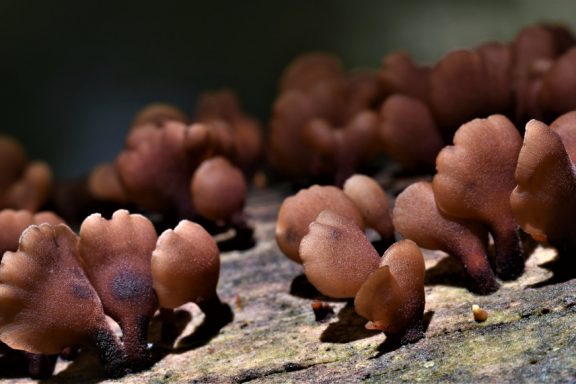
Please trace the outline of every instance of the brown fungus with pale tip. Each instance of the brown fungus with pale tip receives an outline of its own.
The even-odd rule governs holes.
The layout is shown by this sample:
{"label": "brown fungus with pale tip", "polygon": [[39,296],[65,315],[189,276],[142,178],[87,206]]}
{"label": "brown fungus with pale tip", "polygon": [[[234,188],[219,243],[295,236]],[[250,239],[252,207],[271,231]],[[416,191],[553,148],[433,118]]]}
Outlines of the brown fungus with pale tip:
{"label": "brown fungus with pale tip", "polygon": [[349,298],[354,297],[368,276],[377,268],[380,261],[379,255],[366,236],[363,230],[354,222],[331,210],[323,210],[309,226],[309,231],[302,239],[299,250],[299,255],[302,261],[305,275],[312,285],[325,295],[334,298]]}
{"label": "brown fungus with pale tip", "polygon": [[366,329],[381,330],[394,343],[404,344],[415,342],[423,337],[423,316],[425,305],[424,281],[425,271],[424,259],[419,247],[412,240],[402,240],[390,246],[383,256],[379,266],[366,280],[356,295],[354,304],[356,312],[370,321],[366,325]]}
{"label": "brown fungus with pale tip", "polygon": [[509,197],[516,184],[514,177],[518,155],[522,146],[522,139],[515,126],[503,115],[493,115],[485,119],[475,119],[461,126],[454,136],[454,145],[445,147],[439,154],[436,161],[437,174],[433,178],[433,190],[438,207],[447,215],[459,218],[477,221],[487,225],[493,237],[496,250],[494,262],[496,275],[505,280],[514,279],[521,275],[524,269],[524,260],[518,232],[518,227],[510,206]]}
{"label": "brown fungus with pale tip", "polygon": [[363,229],[363,219],[358,209],[352,200],[339,188],[332,186],[324,186],[314,185],[309,188],[300,190],[298,193],[285,199],[279,209],[276,227],[276,241],[281,251],[289,258],[298,263],[302,263],[299,253],[300,243],[302,239],[308,232],[308,226],[318,215],[322,211],[328,209],[354,222],[359,227]]}
{"label": "brown fungus with pale tip", "polygon": [[547,242],[557,248],[562,256],[560,260],[566,261],[571,258],[576,250],[576,238],[574,228],[574,218],[576,214],[576,169],[567,152],[559,135],[547,125],[536,120],[531,120],[526,126],[524,144],[520,153],[515,174],[515,178],[517,185],[510,197],[510,202],[515,216],[522,229],[538,241]]}
{"label": "brown fungus with pale tip", "polygon": [[18,251],[5,253],[0,266],[0,340],[12,348],[39,354],[58,354],[67,347],[75,345],[96,345],[108,376],[116,376],[124,374],[123,368],[124,358],[119,341],[108,326],[102,304],[98,296],[81,267],[77,258],[78,237],[64,224],[53,225],[45,224],[29,226],[20,237]]}
{"label": "brown fungus with pale tip", "polygon": [[206,323],[223,325],[231,320],[231,314],[228,307],[222,304],[216,292],[220,268],[220,254],[215,241],[203,227],[187,220],[183,220],[175,228],[164,231],[159,237],[153,253],[151,262],[153,283],[154,289],[157,295],[163,320],[162,329],[162,341],[170,341],[172,331],[171,316],[173,309],[190,302],[197,304],[206,316]]}
{"label": "brown fungus with pale tip", "polygon": [[122,331],[122,340],[127,359],[127,367],[131,370],[140,370],[148,365],[147,334],[148,324],[158,306],[156,295],[153,289],[151,270],[151,257],[156,244],[157,235],[151,222],[140,214],[130,214],[125,210],[117,210],[109,221],[97,214],[91,215],[85,219],[80,228],[79,257],[86,274],[101,300],[106,314],[118,322]]}
{"label": "brown fungus with pale tip", "polygon": [[375,179],[365,175],[355,174],[347,179],[344,184],[343,189],[344,193],[351,199],[358,208],[364,220],[365,226],[372,228],[381,236],[382,241],[392,243],[394,240],[394,228],[391,215],[389,198],[384,190]]}
{"label": "brown fungus with pale tip", "polygon": [[395,202],[393,213],[393,221],[395,229],[404,237],[414,241],[422,248],[441,250],[457,258],[463,265],[469,277],[469,287],[471,291],[481,294],[488,294],[497,290],[499,286],[488,259],[487,252],[488,235],[486,229],[480,224],[459,219],[445,215],[437,207],[431,183],[422,181],[412,184],[399,194]]}

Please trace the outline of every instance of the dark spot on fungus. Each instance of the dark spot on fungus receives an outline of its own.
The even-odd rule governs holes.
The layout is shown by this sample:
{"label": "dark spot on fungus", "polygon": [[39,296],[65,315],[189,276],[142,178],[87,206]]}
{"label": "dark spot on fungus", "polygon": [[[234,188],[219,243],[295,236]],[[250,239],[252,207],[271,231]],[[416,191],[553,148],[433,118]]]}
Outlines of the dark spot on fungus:
{"label": "dark spot on fungus", "polygon": [[129,269],[118,271],[112,279],[110,286],[110,292],[116,299],[126,301],[138,299],[141,297],[149,295],[152,289],[152,285],[150,279],[142,276]]}

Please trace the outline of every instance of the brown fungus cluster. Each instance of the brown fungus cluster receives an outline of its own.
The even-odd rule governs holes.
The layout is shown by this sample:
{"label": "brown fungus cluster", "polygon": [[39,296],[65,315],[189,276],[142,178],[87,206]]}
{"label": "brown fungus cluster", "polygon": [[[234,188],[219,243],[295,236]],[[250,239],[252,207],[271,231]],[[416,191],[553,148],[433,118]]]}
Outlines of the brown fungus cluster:
{"label": "brown fungus cluster", "polygon": [[276,230],[277,243],[286,256],[302,264],[307,279],[320,293],[333,298],[355,298],[358,313],[370,320],[366,328],[383,330],[391,343],[400,344],[416,341],[423,336],[422,318],[424,309],[424,263],[422,254],[413,241],[406,240],[391,246],[382,260],[363,229],[370,226],[389,242],[394,240],[394,232],[386,194],[374,179],[361,175],[354,175],[346,180],[343,191],[333,186],[313,186],[285,199],[280,208]]}
{"label": "brown fungus cluster", "polygon": [[[82,223],[79,236],[64,224],[49,224],[31,225],[21,235],[17,251],[5,251],[0,268],[0,341],[13,348],[37,354],[57,355],[67,348],[77,346],[93,346],[98,350],[106,372],[110,376],[117,376],[147,368],[151,362],[147,341],[148,324],[159,305],[173,308],[186,301],[198,302],[201,308],[211,309],[210,316],[225,313],[216,293],[216,284],[219,272],[219,253],[208,233],[199,225],[186,221],[181,222],[174,231],[167,231],[157,240],[155,231],[150,221],[143,216],[119,209],[109,221],[96,214],[89,217]],[[116,321],[121,331],[120,337],[111,327],[107,317]],[[183,287],[186,291],[183,301],[174,301],[166,297],[183,297]],[[226,319],[217,321],[220,326],[230,320],[229,312]],[[181,265],[189,265],[188,269],[182,269]]]}
{"label": "brown fungus cluster", "polygon": [[261,128],[257,121],[243,112],[234,94],[229,91],[206,93],[200,99],[196,113],[196,122],[189,125],[189,119],[178,109],[169,105],[157,104],[147,107],[137,115],[126,138],[124,148],[113,163],[100,165],[93,170],[87,182],[88,191],[95,200],[112,202],[121,207],[134,207],[161,215],[161,228],[171,227],[181,219],[206,220],[215,224],[215,226],[248,228],[243,211],[247,188],[247,179],[254,174],[262,153]]}
{"label": "brown fungus cluster", "polygon": [[276,170],[291,177],[306,180],[327,178],[339,186],[351,173],[370,167],[380,155],[384,154],[411,172],[432,171],[437,152],[448,143],[459,126],[475,118],[502,113],[521,128],[530,117],[551,119],[576,107],[576,70],[576,40],[567,28],[555,25],[538,25],[524,28],[511,43],[488,42],[471,49],[459,49],[448,53],[431,66],[419,66],[406,53],[396,52],[384,57],[382,66],[378,72],[346,72],[337,58],[328,54],[307,54],[296,59],[287,67],[281,80],[270,126],[270,163]]}

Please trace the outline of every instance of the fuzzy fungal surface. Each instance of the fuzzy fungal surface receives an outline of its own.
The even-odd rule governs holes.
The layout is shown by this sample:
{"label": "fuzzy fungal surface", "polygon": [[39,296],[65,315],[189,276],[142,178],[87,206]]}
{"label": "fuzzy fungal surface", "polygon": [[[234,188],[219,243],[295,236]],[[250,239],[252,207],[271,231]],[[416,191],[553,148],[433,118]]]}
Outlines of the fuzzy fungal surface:
{"label": "fuzzy fungal surface", "polygon": [[[109,382],[120,383],[317,383],[392,382],[396,383],[435,382],[500,382],[567,383],[576,381],[576,279],[557,278],[548,266],[555,255],[554,250],[538,247],[528,257],[525,275],[516,281],[504,283],[499,291],[489,296],[476,296],[465,289],[463,271],[455,261],[438,252],[425,252],[427,270],[426,285],[426,337],[417,343],[390,350],[382,333],[364,330],[365,320],[355,314],[351,302],[331,300],[320,295],[305,279],[301,268],[280,253],[274,239],[276,213],[282,198],[289,193],[285,188],[251,193],[247,210],[256,229],[257,245],[249,250],[223,253],[221,275],[218,291],[234,312],[235,319],[209,340],[197,333],[204,316],[195,305],[186,305],[176,314],[186,325],[173,351],[161,354],[150,369]],[[59,361],[55,375],[45,383],[86,383],[107,382],[94,355],[85,350],[74,362]],[[311,305],[314,299],[325,300],[333,309],[335,314],[321,322],[316,321]],[[471,308],[475,303],[488,312],[487,320],[478,324],[474,319]],[[155,320],[150,327],[150,340],[158,340],[159,324]],[[15,378],[2,380],[7,383],[26,383],[29,379]]]}

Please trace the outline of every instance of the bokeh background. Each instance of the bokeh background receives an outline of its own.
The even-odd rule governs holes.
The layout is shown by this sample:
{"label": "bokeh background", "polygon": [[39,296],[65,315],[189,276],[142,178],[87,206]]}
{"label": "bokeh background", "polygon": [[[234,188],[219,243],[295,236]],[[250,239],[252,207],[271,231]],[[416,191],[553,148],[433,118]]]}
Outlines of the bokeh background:
{"label": "bokeh background", "polygon": [[246,111],[257,116],[266,124],[276,92],[277,81],[284,66],[299,53],[314,50],[328,51],[339,55],[347,67],[378,67],[384,54],[397,50],[409,51],[420,63],[431,63],[443,54],[456,47],[470,47],[488,40],[510,41],[522,26],[543,21],[563,23],[576,30],[576,2],[572,0],[494,0],[472,1],[457,0],[381,1],[309,0],[295,1],[116,1],[52,1],[0,0],[0,105],[2,116],[0,132],[18,137],[32,158],[48,160],[59,179],[83,176],[96,163],[112,160],[121,148],[130,121],[137,110],[148,102],[167,101],[191,113],[197,97],[202,91],[229,88],[237,92]]}

